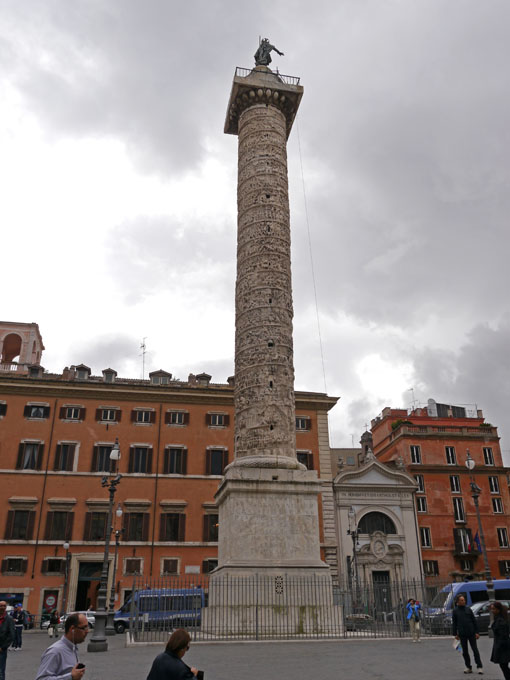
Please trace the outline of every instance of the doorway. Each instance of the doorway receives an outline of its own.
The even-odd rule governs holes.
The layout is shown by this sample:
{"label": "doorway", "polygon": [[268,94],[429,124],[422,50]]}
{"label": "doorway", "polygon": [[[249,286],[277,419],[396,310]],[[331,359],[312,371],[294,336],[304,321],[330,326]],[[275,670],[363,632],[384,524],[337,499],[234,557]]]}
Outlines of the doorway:
{"label": "doorway", "polygon": [[102,562],[80,562],[75,604],[74,610],[79,611],[84,611],[88,609],[96,610],[97,599],[97,595],[99,588],[102,569]]}
{"label": "doorway", "polygon": [[372,571],[372,580],[374,592],[374,601],[377,613],[388,612],[392,611],[392,603],[390,579],[390,571]]}

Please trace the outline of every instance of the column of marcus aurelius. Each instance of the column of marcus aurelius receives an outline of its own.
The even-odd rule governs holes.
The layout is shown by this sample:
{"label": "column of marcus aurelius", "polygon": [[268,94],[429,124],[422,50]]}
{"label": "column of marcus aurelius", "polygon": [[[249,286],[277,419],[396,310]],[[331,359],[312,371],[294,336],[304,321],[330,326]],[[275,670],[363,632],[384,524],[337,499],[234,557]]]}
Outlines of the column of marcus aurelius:
{"label": "column of marcus aurelius", "polygon": [[[218,569],[211,575],[209,609],[215,606],[215,594],[225,577],[241,579],[259,578],[277,579],[277,592],[291,579],[317,579],[330,588],[330,570],[320,559],[318,507],[319,485],[316,472],[307,470],[296,458],[292,322],[293,314],[291,279],[290,232],[286,144],[303,92],[298,80],[274,73],[266,66],[258,65],[253,70],[237,69],[228,106],[224,132],[238,136],[238,198],[235,364],[235,446],[234,457],[216,494],[219,517]],[[231,610],[228,627],[235,626]],[[249,619],[245,619],[237,625],[249,626]],[[259,598],[257,606],[265,604]]]}

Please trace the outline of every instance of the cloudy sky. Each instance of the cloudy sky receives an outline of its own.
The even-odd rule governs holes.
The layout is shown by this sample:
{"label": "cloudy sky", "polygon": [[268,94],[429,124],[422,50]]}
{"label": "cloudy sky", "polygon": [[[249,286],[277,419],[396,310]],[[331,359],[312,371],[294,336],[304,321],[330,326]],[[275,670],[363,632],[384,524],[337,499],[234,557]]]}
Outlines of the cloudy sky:
{"label": "cloudy sky", "polygon": [[46,348],[42,364],[52,372],[83,361],[97,372],[110,365],[124,377],[141,377],[140,343],[146,337],[146,369],[164,368],[179,378],[205,370],[219,383],[233,373],[237,139],[222,132],[234,67],[251,67],[259,35],[268,37],[286,56],[273,55],[273,68],[300,77],[306,91],[288,144],[293,246],[296,387],[342,397],[331,415],[331,439],[334,446],[350,446],[385,405],[408,407],[432,397],[441,402],[479,405],[489,422],[499,425],[503,450],[510,450],[510,318],[508,253],[510,202],[510,5],[507,0],[339,0],[248,2],[244,0],[4,0],[0,10],[0,129],[1,319],[39,322]]}

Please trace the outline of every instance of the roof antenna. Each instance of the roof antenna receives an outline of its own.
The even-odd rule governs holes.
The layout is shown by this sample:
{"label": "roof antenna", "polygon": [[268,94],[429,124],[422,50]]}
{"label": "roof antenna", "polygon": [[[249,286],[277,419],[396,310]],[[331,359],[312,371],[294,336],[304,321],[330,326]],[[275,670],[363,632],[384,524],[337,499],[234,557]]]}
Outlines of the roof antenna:
{"label": "roof antenna", "polygon": [[142,380],[146,379],[145,378],[145,363],[146,345],[145,341],[147,338],[147,336],[142,339],[142,344],[141,342],[140,349],[142,350],[141,354],[142,358]]}

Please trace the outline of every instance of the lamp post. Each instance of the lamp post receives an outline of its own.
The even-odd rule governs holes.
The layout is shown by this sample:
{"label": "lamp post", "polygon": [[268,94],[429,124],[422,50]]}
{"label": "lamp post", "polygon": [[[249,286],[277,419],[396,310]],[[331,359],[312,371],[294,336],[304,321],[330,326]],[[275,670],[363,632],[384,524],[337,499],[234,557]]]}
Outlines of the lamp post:
{"label": "lamp post", "polygon": [[347,534],[351,536],[353,549],[353,553],[351,565],[352,565],[352,577],[354,581],[354,597],[357,601],[358,581],[358,572],[357,555],[358,533],[356,522],[356,514],[353,506],[351,506],[348,511],[349,523],[349,527]]}
{"label": "lamp post", "polygon": [[64,586],[62,604],[62,613],[66,615],[67,599],[68,590],[69,570],[69,563],[70,555],[69,551],[70,545],[68,541],[65,541],[63,545],[65,552],[65,559],[64,582]]}
{"label": "lamp post", "polygon": [[[479,497],[482,491],[482,490],[475,482],[473,474],[470,474],[470,480],[471,494],[473,499],[476,511],[478,525],[478,529],[484,562],[487,590],[489,601],[494,601],[495,597],[493,581],[488,559],[484,534],[480,515],[479,504]],[[466,450],[467,455],[465,464],[469,471],[472,473],[476,465],[470,454],[469,449]],[[491,610],[491,624],[493,620],[493,615]],[[491,633],[491,629],[489,629],[489,634]]]}
{"label": "lamp post", "polygon": [[100,581],[100,585],[97,598],[97,603],[93,636],[87,646],[87,651],[92,652],[100,652],[108,650],[108,644],[106,638],[107,603],[108,591],[109,550],[112,527],[113,508],[116,489],[122,478],[121,474],[114,475],[116,471],[116,463],[121,457],[118,439],[117,438],[110,454],[110,460],[113,464],[110,471],[110,478],[106,474],[102,479],[102,488],[108,488],[109,494],[109,504],[106,531],[103,564]]}
{"label": "lamp post", "polygon": [[[114,608],[115,602],[115,582],[117,567],[118,553],[120,538],[124,531],[124,528],[115,530],[115,546],[112,582],[110,593],[110,598],[107,618],[107,622],[105,631],[107,636],[115,635],[116,633],[114,625],[114,618],[115,612]],[[117,518],[121,518],[123,514],[122,508],[120,502],[115,513]]]}

